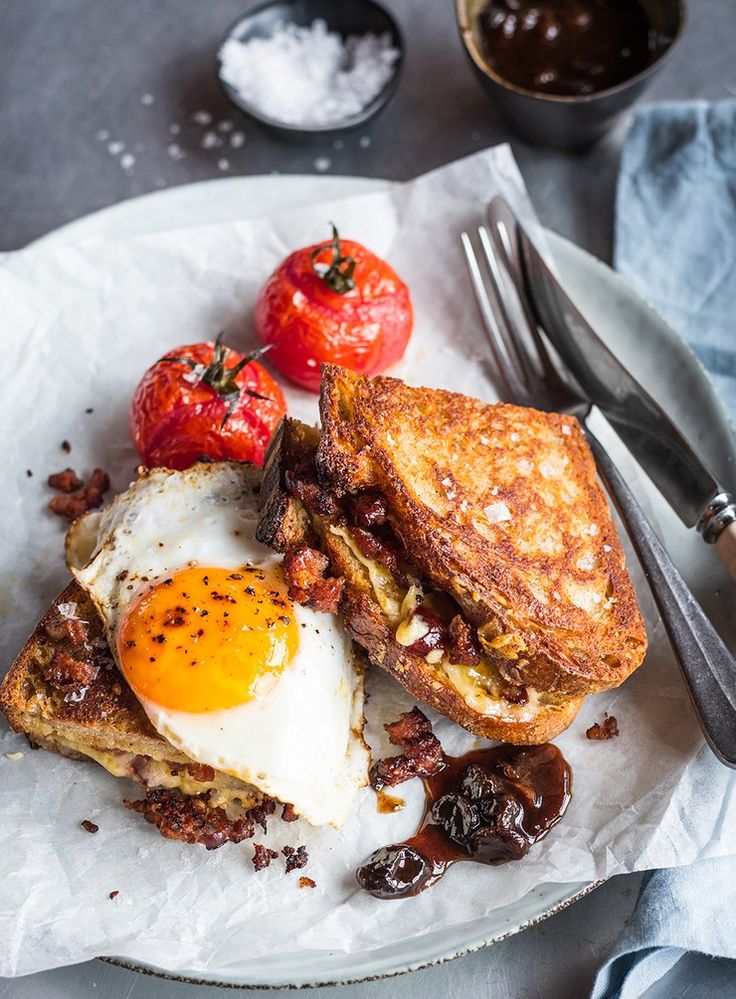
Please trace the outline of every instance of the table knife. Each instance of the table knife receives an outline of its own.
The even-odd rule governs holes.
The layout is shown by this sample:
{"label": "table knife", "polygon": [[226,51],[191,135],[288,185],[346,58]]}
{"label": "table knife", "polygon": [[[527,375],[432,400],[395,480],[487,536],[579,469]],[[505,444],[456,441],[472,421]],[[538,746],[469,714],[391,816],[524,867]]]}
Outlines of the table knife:
{"label": "table knife", "polygon": [[[736,501],[705,465],[665,411],[607,347],[569,297],[536,248],[523,226],[506,203],[496,198],[489,208],[490,227],[497,232],[499,223],[506,228],[504,249],[512,278],[520,280],[537,322],[588,397],[601,411],[685,525],[698,530],[706,542],[712,544],[733,578],[736,579]],[[515,232],[509,231],[512,220]]]}

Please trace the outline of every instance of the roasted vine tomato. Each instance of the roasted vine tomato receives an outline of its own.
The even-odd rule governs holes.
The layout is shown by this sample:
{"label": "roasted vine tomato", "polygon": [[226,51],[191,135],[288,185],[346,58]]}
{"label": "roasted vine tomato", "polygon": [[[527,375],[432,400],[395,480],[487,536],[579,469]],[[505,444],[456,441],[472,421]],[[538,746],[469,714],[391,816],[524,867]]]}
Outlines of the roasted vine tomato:
{"label": "roasted vine tomato", "polygon": [[333,224],[331,242],[298,250],[286,258],[269,278],[259,295],[255,309],[256,328],[261,341],[272,346],[269,358],[284,375],[304,388],[319,391],[320,365],[324,362],[339,364],[362,374],[372,375],[383,371],[400,360],[406,348],[413,327],[413,312],[408,288],[389,265],[359,243],[341,239]]}
{"label": "roasted vine tomato", "polygon": [[216,460],[240,460],[262,464],[268,442],[276,425],[286,410],[283,394],[277,383],[256,359],[264,353],[264,348],[244,356],[224,345],[221,336],[215,341],[179,347],[166,354],[145,373],[135,391],[131,405],[130,422],[133,439],[143,461],[148,467],[161,466],[182,470],[204,457]]}

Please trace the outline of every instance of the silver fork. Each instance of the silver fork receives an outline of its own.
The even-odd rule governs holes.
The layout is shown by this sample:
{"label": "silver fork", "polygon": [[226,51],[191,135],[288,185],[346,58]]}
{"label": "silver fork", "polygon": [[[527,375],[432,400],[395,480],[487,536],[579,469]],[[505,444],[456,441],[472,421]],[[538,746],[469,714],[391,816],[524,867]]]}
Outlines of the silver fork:
{"label": "silver fork", "polygon": [[593,406],[557,357],[553,357],[532,315],[521,288],[512,276],[516,251],[510,233],[503,226],[494,225],[493,239],[482,225],[473,240],[466,231],[460,235],[470,277],[496,367],[500,386],[507,401],[551,412],[568,412],[578,417],[594,456],[600,476],[621,516],[656,603],[708,744],[722,763],[736,769],[736,662],[667,554],[646,515],[606,451],[586,423]]}

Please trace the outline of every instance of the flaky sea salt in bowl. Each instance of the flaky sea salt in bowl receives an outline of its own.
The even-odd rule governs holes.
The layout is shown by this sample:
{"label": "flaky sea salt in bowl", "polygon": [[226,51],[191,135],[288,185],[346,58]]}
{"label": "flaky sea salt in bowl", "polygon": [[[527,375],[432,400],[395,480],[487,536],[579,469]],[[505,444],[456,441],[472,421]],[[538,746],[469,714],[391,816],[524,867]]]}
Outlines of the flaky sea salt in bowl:
{"label": "flaky sea salt in bowl", "polygon": [[218,78],[231,101],[255,119],[285,135],[297,137],[320,137],[363,125],[385,107],[398,86],[404,48],[402,33],[392,16],[374,0],[352,0],[348,3],[325,0],[270,0],[237,21],[219,49]]}

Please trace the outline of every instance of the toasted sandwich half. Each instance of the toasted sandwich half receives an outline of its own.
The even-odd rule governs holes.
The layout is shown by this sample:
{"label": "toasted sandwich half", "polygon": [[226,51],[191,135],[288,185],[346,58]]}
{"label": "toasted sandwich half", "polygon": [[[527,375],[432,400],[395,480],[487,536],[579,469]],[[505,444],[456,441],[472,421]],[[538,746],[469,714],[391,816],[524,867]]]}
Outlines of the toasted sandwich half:
{"label": "toasted sandwich half", "polygon": [[364,378],[337,366],[325,365],[320,398],[322,433],[285,418],[267,453],[258,539],[285,554],[294,597],[328,608],[324,595],[339,592],[347,629],[375,664],[386,669],[414,695],[477,735],[519,744],[544,742],[570,725],[585,695],[619,685],[642,662],[646,649],[646,632],[607,502],[597,481],[594,461],[576,418],[503,404],[489,404],[447,391],[410,387],[393,377]]}
{"label": "toasted sandwich half", "polygon": [[76,759],[93,759],[114,775],[128,777],[148,789],[175,789],[185,795],[206,795],[209,808],[223,808],[234,803],[246,810],[259,804],[264,797],[256,788],[229,775],[195,762],[160,736],[148,720],[140,704],[113,661],[100,618],[87,593],[74,581],[57,597],[16,658],[0,687],[0,707],[14,730],[27,734],[31,743]]}

